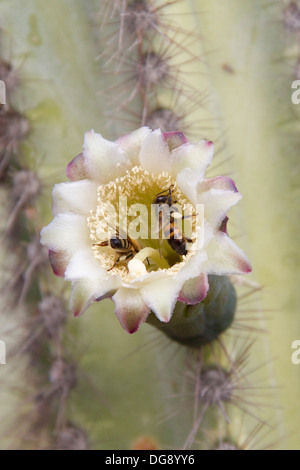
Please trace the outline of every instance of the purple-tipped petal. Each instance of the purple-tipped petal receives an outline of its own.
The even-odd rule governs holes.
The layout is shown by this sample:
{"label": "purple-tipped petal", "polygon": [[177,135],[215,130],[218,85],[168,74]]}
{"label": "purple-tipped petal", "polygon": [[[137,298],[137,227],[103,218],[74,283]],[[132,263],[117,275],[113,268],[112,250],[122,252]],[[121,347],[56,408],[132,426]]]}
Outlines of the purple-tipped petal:
{"label": "purple-tipped petal", "polygon": [[66,170],[66,176],[72,181],[78,181],[87,178],[87,176],[84,164],[84,157],[82,153],[78,155],[67,165]]}
{"label": "purple-tipped petal", "polygon": [[201,302],[206,296],[209,289],[208,276],[203,273],[199,277],[191,279],[186,281],[181,290],[178,297],[178,301],[184,302],[189,305],[195,305]]}
{"label": "purple-tipped petal", "polygon": [[175,149],[188,142],[188,141],[182,132],[179,132],[175,131],[173,132],[169,132],[163,133],[163,137],[164,139],[167,143],[171,152],[173,150]]}
{"label": "purple-tipped petal", "polygon": [[220,225],[219,230],[220,231],[228,235],[227,226],[227,224],[229,220],[230,219],[226,216],[223,220]]}
{"label": "purple-tipped petal", "polygon": [[[204,217],[207,222],[216,230],[220,230],[220,227],[226,217],[229,210],[240,201],[242,195],[238,192],[230,190],[225,191],[220,189],[211,188],[209,191],[201,192],[198,187],[202,185],[197,185],[197,204],[202,204],[204,211]],[[226,225],[224,221],[224,227],[226,230]]]}
{"label": "purple-tipped petal", "polygon": [[130,133],[123,136],[116,140],[116,142],[125,152],[134,167],[134,165],[139,165],[139,154],[143,141],[149,136],[151,132],[150,128],[145,126]]}
{"label": "purple-tipped petal", "polygon": [[93,292],[90,285],[89,281],[85,280],[80,280],[72,283],[72,288],[70,300],[70,308],[74,316],[74,317],[78,317],[82,315],[89,307],[94,301]]}
{"label": "purple-tipped petal", "polygon": [[70,306],[73,313],[75,317],[82,315],[89,307],[94,301],[99,301],[105,298],[110,298],[117,289],[115,277],[111,275],[111,278],[106,282],[98,278],[94,278],[86,279],[88,278],[77,279],[72,282],[72,289],[70,302]]}
{"label": "purple-tipped petal", "polygon": [[227,191],[229,191],[238,192],[238,191],[235,184],[233,180],[229,177],[228,177],[219,176],[211,179],[205,179],[198,184],[197,190],[201,192],[206,192],[212,189]]}
{"label": "purple-tipped petal", "polygon": [[218,231],[208,245],[207,250],[208,257],[206,262],[204,263],[203,267],[205,271],[211,274],[221,275],[238,274],[246,274],[252,271],[251,265],[241,249],[224,233],[222,231]]}
{"label": "purple-tipped petal", "polygon": [[138,290],[125,288],[118,288],[118,290],[112,298],[112,299],[115,304],[115,312],[122,326],[127,332],[131,334],[137,331],[141,323],[145,322],[150,312],[150,308],[145,304]]}
{"label": "purple-tipped petal", "polygon": [[64,252],[60,251],[61,252],[56,252],[52,250],[49,250],[49,260],[54,274],[59,277],[64,277],[64,275],[68,265],[69,259]]}

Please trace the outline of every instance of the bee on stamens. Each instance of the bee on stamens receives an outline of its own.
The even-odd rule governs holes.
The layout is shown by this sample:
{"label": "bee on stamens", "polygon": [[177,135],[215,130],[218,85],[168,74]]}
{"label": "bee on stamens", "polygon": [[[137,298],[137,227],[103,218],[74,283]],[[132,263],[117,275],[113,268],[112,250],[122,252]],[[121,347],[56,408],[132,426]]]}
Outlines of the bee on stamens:
{"label": "bee on stamens", "polygon": [[[155,196],[154,204],[158,205],[159,212],[158,216],[159,228],[159,249],[161,253],[162,233],[163,233],[170,247],[176,252],[181,255],[187,255],[187,244],[194,242],[190,238],[185,236],[182,232],[177,222],[179,213],[178,208],[174,205],[178,202],[173,199],[174,185],[173,183],[168,189],[162,191]],[[186,216],[181,216],[182,221]]]}
{"label": "bee on stamens", "polygon": [[164,190],[157,194],[155,198],[154,203],[155,204],[161,205],[162,204],[166,204],[170,207],[172,207],[172,205],[177,203],[177,201],[175,201],[174,202],[172,193],[174,192],[174,184],[172,184],[168,189]]}
{"label": "bee on stamens", "polygon": [[112,267],[106,271],[110,272],[119,262],[125,261],[129,262],[141,249],[141,247],[137,240],[130,238],[128,234],[122,233],[122,236],[120,236],[120,231],[116,228],[114,234],[110,238],[110,239],[102,242],[93,244],[93,246],[109,247],[115,251],[118,256],[115,261]]}

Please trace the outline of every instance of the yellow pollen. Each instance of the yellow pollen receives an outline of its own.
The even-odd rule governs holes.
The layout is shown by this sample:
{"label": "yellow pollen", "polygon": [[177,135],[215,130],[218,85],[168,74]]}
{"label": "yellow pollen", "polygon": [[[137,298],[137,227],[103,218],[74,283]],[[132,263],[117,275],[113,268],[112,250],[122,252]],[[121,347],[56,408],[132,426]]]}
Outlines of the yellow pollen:
{"label": "yellow pollen", "polygon": [[[164,171],[157,175],[149,172],[138,166],[134,166],[131,170],[127,170],[125,175],[97,188],[97,206],[95,210],[91,211],[87,221],[90,232],[90,238],[93,242],[92,251],[103,267],[112,275],[118,275],[125,280],[131,280],[134,271],[129,274],[128,263],[144,248],[149,247],[153,256],[144,261],[146,274],[154,270],[163,270],[169,275],[173,275],[178,272],[192,254],[196,238],[196,228],[193,224],[193,243],[188,246],[189,250],[186,256],[181,256],[169,247],[166,241],[162,242],[163,249],[161,257],[159,249],[158,233],[156,239],[151,239],[151,206],[160,192],[167,191],[173,184],[172,199],[182,208],[187,204],[191,204],[178,187],[177,183],[171,175]],[[141,222],[141,226],[148,228],[148,236],[144,238],[137,236],[133,238],[128,226],[137,219],[138,214],[129,215],[127,210],[135,204],[143,205],[149,213],[148,220]],[[111,238],[118,242],[118,246],[111,246]],[[136,277],[142,272],[139,268],[136,272]],[[129,229],[129,236],[126,235]],[[105,245],[99,247],[101,243]]]}

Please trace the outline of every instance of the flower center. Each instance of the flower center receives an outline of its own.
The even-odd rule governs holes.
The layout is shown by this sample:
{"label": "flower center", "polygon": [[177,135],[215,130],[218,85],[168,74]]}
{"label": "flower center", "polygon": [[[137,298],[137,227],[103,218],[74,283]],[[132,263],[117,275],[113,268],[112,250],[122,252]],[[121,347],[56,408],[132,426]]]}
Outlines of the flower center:
{"label": "flower center", "polygon": [[[189,255],[189,250],[196,237],[194,208],[178,187],[175,181],[169,173],[163,172],[157,175],[149,172],[136,165],[123,176],[103,185],[98,186],[97,193],[97,209],[89,213],[88,222],[90,237],[93,242],[92,250],[96,258],[100,260],[102,266],[113,274],[120,274],[124,279],[133,274],[128,267],[129,262],[135,257],[146,266],[145,273],[160,269],[170,269],[184,262]],[[188,224],[189,230],[187,235],[185,230]],[[131,262],[131,267],[139,264]]]}

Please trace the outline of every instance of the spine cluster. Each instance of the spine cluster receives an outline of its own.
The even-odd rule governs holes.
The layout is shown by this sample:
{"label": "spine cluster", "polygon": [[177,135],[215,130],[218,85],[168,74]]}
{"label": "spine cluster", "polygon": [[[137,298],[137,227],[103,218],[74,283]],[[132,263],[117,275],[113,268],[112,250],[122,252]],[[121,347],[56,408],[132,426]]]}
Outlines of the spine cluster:
{"label": "spine cluster", "polygon": [[0,54],[0,79],[5,85],[5,104],[0,105],[0,177],[5,199],[6,221],[1,238],[1,243],[7,255],[3,261],[2,269],[5,278],[1,292],[7,318],[13,321],[12,331],[4,331],[3,336],[17,336],[13,346],[7,352],[9,366],[17,368],[20,361],[25,368],[21,373],[21,379],[24,384],[21,394],[21,402],[9,432],[12,441],[9,445],[27,449],[39,449],[86,450],[88,446],[88,435],[69,418],[67,410],[71,395],[78,383],[78,362],[72,355],[70,345],[66,345],[66,332],[68,311],[63,293],[59,293],[53,283],[52,273],[49,267],[48,252],[40,243],[40,196],[47,186],[36,171],[26,160],[22,147],[23,142],[30,142],[31,125],[25,114],[18,109],[16,95],[18,88],[22,86],[21,71]]}
{"label": "spine cluster", "polygon": [[179,3],[185,8],[184,1],[165,1],[139,0],[131,1],[107,2],[105,10],[100,16],[106,19],[105,27],[108,32],[105,38],[105,51],[99,55],[102,66],[102,72],[108,74],[110,86],[99,92],[106,97],[111,97],[106,106],[110,109],[109,129],[112,123],[119,120],[124,131],[129,131],[141,126],[146,125],[153,129],[161,128],[163,132],[175,130],[180,130],[188,136],[196,135],[199,130],[199,124],[193,120],[193,113],[205,105],[206,91],[200,90],[189,84],[187,77],[193,73],[189,67],[194,63],[201,64],[203,58],[195,52],[200,35],[179,25],[172,8]]}

